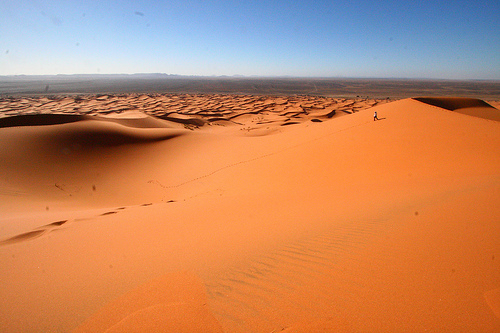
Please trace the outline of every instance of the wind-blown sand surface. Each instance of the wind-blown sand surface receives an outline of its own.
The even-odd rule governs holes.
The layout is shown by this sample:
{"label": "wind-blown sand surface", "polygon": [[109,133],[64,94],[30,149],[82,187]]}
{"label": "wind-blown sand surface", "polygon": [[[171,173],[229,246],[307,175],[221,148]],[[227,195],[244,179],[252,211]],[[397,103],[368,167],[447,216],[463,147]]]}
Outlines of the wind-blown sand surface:
{"label": "wind-blown sand surface", "polygon": [[[478,99],[420,98],[395,101],[306,97],[280,97],[213,95],[109,95],[56,98],[17,98],[0,100],[0,281],[0,332],[140,332],[151,331],[196,332],[415,332],[434,331],[489,332],[500,331],[500,133],[499,110]],[[373,121],[374,110],[381,120]]]}

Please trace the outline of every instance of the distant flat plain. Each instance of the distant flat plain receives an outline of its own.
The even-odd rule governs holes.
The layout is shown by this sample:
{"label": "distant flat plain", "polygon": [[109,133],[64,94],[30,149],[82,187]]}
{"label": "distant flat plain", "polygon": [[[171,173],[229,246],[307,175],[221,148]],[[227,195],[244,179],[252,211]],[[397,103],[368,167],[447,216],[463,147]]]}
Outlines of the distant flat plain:
{"label": "distant flat plain", "polygon": [[13,76],[0,76],[0,96],[62,95],[67,94],[86,94],[153,93],[192,93],[217,94],[285,95],[303,95],[352,98],[358,97],[369,98],[383,98],[398,99],[419,96],[456,96],[476,98],[488,100],[500,100],[500,81],[467,80],[469,81],[447,80],[407,79],[316,78],[298,78],[278,77],[274,78],[240,77],[205,77],[158,74],[103,75],[63,75],[31,76],[27,75]]}

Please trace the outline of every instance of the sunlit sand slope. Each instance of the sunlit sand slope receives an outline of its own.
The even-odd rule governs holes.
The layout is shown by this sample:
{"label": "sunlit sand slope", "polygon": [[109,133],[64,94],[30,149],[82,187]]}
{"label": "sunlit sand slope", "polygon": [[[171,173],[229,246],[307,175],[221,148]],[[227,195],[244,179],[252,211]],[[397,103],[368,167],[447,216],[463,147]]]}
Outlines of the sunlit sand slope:
{"label": "sunlit sand slope", "polygon": [[[0,331],[55,331],[100,332],[163,330],[221,332],[388,332],[457,331],[490,332],[499,331],[500,235],[500,122],[451,111],[446,105],[408,99],[363,109],[335,119],[302,116],[296,125],[282,126],[282,119],[259,127],[259,135],[247,135],[245,128],[257,125],[255,118],[241,116],[241,124],[208,125],[194,131],[176,121],[139,117],[88,118],[37,126],[5,126],[0,129],[0,191],[2,215],[0,219]],[[373,111],[378,112],[379,121],[373,121]]]}

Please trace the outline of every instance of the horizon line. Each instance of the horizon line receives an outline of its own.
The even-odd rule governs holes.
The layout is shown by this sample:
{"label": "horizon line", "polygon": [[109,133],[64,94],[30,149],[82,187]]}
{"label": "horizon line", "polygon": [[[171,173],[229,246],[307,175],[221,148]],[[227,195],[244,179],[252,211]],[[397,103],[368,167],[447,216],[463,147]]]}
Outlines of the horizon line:
{"label": "horizon line", "polygon": [[500,82],[500,79],[463,78],[443,78],[421,77],[389,77],[357,76],[304,76],[282,75],[243,75],[239,74],[227,75],[199,75],[179,74],[147,72],[145,73],[77,73],[67,74],[63,73],[55,74],[0,74],[0,77],[14,78],[19,77],[52,77],[75,76],[137,76],[141,75],[148,76],[164,76],[190,78],[225,78],[236,79],[240,78],[251,79],[339,79],[380,80],[406,80],[429,81],[481,81]]}

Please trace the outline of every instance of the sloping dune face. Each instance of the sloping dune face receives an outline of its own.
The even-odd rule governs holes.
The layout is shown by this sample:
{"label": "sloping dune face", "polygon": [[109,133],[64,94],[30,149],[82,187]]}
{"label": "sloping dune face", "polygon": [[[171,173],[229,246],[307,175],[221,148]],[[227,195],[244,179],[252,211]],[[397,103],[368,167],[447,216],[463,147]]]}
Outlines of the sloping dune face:
{"label": "sloping dune face", "polygon": [[0,128],[8,127],[31,126],[35,126],[52,125],[68,123],[74,122],[82,120],[89,119],[87,117],[80,115],[56,114],[38,114],[34,115],[18,115],[4,118],[0,118]]}
{"label": "sloping dune face", "polygon": [[[88,118],[39,126],[5,126],[0,129],[0,281],[0,332],[74,331],[79,332],[159,331],[240,332],[400,332],[446,331],[499,332],[500,230],[500,122],[467,115],[412,98],[376,106],[320,122],[308,121],[304,112],[295,125],[282,126],[282,120],[269,122],[259,136],[244,135],[258,113],[239,117],[240,124],[221,124],[192,131],[173,121],[139,117]],[[373,121],[373,111],[378,112],[379,121]]]}
{"label": "sloping dune face", "polygon": [[[3,217],[15,216],[19,213],[26,214],[37,211],[54,212],[66,205],[81,207],[85,209],[92,207],[96,208],[112,204],[128,204],[132,197],[139,197],[144,194],[143,200],[147,200],[149,196],[154,196],[153,192],[138,183],[137,179],[145,183],[141,177],[134,177],[136,159],[143,157],[142,152],[156,143],[167,142],[185,134],[187,130],[173,127],[167,122],[146,115],[109,118],[91,116],[49,114],[45,115],[27,115],[0,119],[0,139],[2,146],[0,153],[3,176],[0,193],[7,196],[0,204]],[[23,222],[16,222],[3,227],[8,234],[10,230],[23,230]]]}
{"label": "sloping dune face", "polygon": [[[65,97],[39,98],[32,97],[20,98],[7,98],[0,101],[0,116],[17,116],[12,119],[5,119],[6,123],[16,120],[18,124],[29,124],[31,120],[35,120],[39,123],[47,117],[53,122],[55,112],[65,114],[78,113],[69,117],[55,116],[60,120],[69,120],[73,117],[84,116],[96,116],[113,115],[134,112],[140,112],[166,120],[172,125],[178,124],[182,127],[193,128],[215,125],[219,126],[238,125],[245,125],[246,134],[258,135],[269,134],[268,128],[274,125],[284,125],[295,124],[312,119],[319,121],[341,114],[349,114],[379,104],[387,103],[386,99],[359,99],[351,100],[343,98],[333,98],[306,96],[279,96],[221,95],[187,94],[131,94],[129,95],[110,95]],[[36,117],[29,117],[34,113],[39,115]]]}
{"label": "sloping dune face", "polygon": [[500,111],[486,102],[482,100],[471,98],[445,97],[416,97],[415,100],[431,105],[448,110],[470,115],[473,116],[491,120],[500,121]]}

